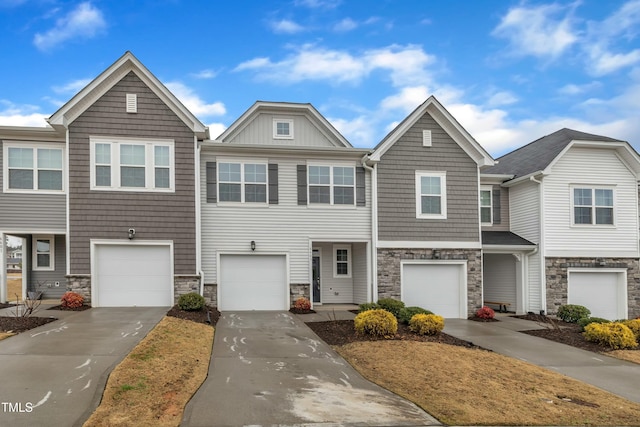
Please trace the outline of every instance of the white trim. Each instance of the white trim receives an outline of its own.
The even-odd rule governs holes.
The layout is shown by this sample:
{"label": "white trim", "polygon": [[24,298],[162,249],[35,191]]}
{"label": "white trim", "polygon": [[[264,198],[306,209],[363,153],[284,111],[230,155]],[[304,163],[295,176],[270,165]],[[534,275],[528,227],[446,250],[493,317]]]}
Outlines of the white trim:
{"label": "white trim", "polygon": [[418,249],[482,249],[482,245],[481,242],[469,241],[389,241],[379,240],[377,243],[377,248],[382,249],[393,249],[397,248]]}
{"label": "white trim", "polygon": [[[216,157],[216,183],[217,205],[237,205],[260,206],[269,207],[269,167],[268,160],[264,159],[240,159],[234,158]],[[245,165],[260,165],[265,166],[265,183],[249,183],[247,184],[265,185],[265,202],[245,202],[245,187],[247,183],[245,180]],[[220,175],[220,163],[231,164],[240,164],[240,182],[227,181],[221,182]],[[221,201],[220,184],[225,184],[236,184],[240,185],[241,195],[241,201]]]}
{"label": "white trim", "polygon": [[[480,222],[482,226],[493,226],[493,187],[490,185],[481,185],[479,195],[479,212]],[[487,206],[482,206],[482,200],[481,193],[488,191],[490,196],[489,201],[489,205],[490,217],[489,222],[482,222],[482,208]]]}
{"label": "white trim", "polygon": [[[416,208],[416,218],[421,219],[447,219],[447,196],[446,175],[446,171],[415,171],[415,186]],[[430,214],[422,212],[422,192],[421,177],[436,177],[440,179],[440,214]],[[434,194],[430,194],[427,196],[437,196]]]}
{"label": "white trim", "polygon": [[[2,232],[0,232],[0,302],[4,302],[7,301],[8,286],[7,263],[6,265],[7,256],[6,235]],[[23,257],[23,276],[25,276],[24,272],[24,268],[25,264],[24,261],[25,257]],[[24,252],[24,245],[23,247],[23,254]]]}
{"label": "white trim", "polygon": [[570,298],[571,287],[570,285],[572,273],[614,273],[618,275],[618,286],[616,298],[617,304],[617,314],[616,318],[621,319],[626,319],[628,316],[628,290],[627,292],[628,285],[627,278],[628,270],[623,268],[585,268],[573,267],[567,269],[567,299],[569,302]]}
{"label": "white trim", "polygon": [[422,132],[422,146],[425,147],[431,147],[432,145],[432,131],[429,129],[423,129]]}
{"label": "white trim", "polygon": [[[332,249],[333,257],[332,261],[333,271],[333,278],[337,279],[344,278],[352,278],[352,245],[338,244],[334,244]],[[347,250],[347,274],[339,274],[337,270],[338,261],[337,258],[337,250]],[[344,260],[339,262],[344,263]]]}
{"label": "white trim", "polygon": [[[3,144],[3,192],[8,193],[39,194],[65,194],[68,187],[64,176],[68,173],[67,151],[65,145],[59,143],[47,142],[19,142],[5,140]],[[13,189],[9,188],[9,156],[8,152],[10,148],[24,148],[33,150],[33,167],[29,170],[33,170],[33,189]],[[62,167],[61,171],[61,190],[42,189],[38,189],[38,171],[41,170],[38,166],[38,149],[45,149],[60,150],[61,154]],[[44,170],[58,170],[56,169],[41,169]]]}
{"label": "white trim", "polygon": [[[55,271],[55,235],[40,235],[32,235],[32,260],[31,271]],[[38,266],[37,249],[37,240],[49,240],[50,249],[49,252],[49,266],[44,267]],[[22,271],[27,271],[24,267]]]}
{"label": "white trim", "polygon": [[534,245],[528,246],[530,245],[484,245],[483,243],[482,250],[485,253],[491,254],[520,253],[525,253],[530,252],[535,250],[536,246]]}
{"label": "white trim", "polygon": [[[333,208],[357,208],[356,167],[356,162],[352,161],[307,161],[306,165],[307,195],[307,208],[321,208],[330,206]],[[353,171],[353,184],[350,186],[334,184],[334,167],[343,168],[351,168]],[[329,168],[329,184],[310,184],[310,167],[325,167]],[[334,191],[336,187],[349,188],[353,188],[353,203],[349,204],[336,204],[334,200]],[[329,187],[329,203],[310,202],[310,186],[325,187]]]}
{"label": "white trim", "polygon": [[[310,280],[310,296],[312,307],[313,308],[313,304],[322,305],[322,247],[313,247],[313,243],[310,239],[309,243],[311,247],[311,257]],[[314,288],[313,281],[313,256],[314,258],[313,251],[318,251],[319,265],[319,273],[318,271],[319,279],[319,302],[314,303],[313,301],[314,297],[314,293],[313,288]]]}
{"label": "white trim", "polygon": [[596,247],[591,249],[556,250],[548,250],[544,253],[546,257],[586,257],[591,258],[595,257],[619,258],[638,258],[640,255],[634,251],[622,251],[618,250],[606,251]]}
{"label": "white trim", "polygon": [[168,289],[173,299],[175,283],[174,262],[174,243],[170,240],[139,240],[117,239],[90,239],[90,256],[91,284],[92,306],[99,307],[100,303],[97,289],[99,284],[96,265],[96,246],[115,246],[119,245],[124,246],[168,246],[170,259],[170,289]]}
{"label": "white trim", "polygon": [[138,105],[137,100],[137,94],[127,93],[126,96],[126,112],[129,113],[138,113],[137,109]]}
{"label": "white trim", "polygon": [[[195,237],[196,241],[196,273],[202,275],[202,234],[201,230],[202,226],[201,224],[202,220],[201,199],[201,181],[200,177],[201,169],[200,148],[197,137],[194,134],[194,184],[195,206],[195,229],[196,233]],[[201,284],[204,285],[204,281],[201,276]],[[200,290],[201,296],[203,293],[202,287]]]}
{"label": "white trim", "polygon": [[[273,118],[273,138],[276,139],[290,139],[290,140],[294,139],[294,120],[289,118]],[[285,134],[280,135],[277,131],[277,127],[279,123],[287,123],[289,126],[289,133],[285,135]]]}
{"label": "white trim", "polygon": [[[66,275],[70,275],[71,257],[69,256],[70,252],[70,239],[66,236],[70,236],[70,196],[69,192],[66,192],[65,199],[66,212],[65,219],[65,249],[66,253],[65,260],[66,265],[65,267],[66,271]],[[69,163],[69,152],[70,140],[69,131],[70,130],[66,129],[65,134],[65,149],[66,147],[65,161],[68,166]],[[66,188],[68,188],[69,180],[69,169],[67,166],[64,176]]]}
{"label": "white trim", "polygon": [[[601,185],[573,183],[569,185],[570,201],[570,213],[571,227],[592,229],[595,228],[605,228],[616,229],[616,217],[617,211],[616,207],[617,203],[617,193],[615,185]],[[612,224],[596,224],[596,212],[598,208],[610,208],[607,206],[597,206],[596,201],[595,190],[611,190],[612,194],[612,206],[610,207],[612,210]],[[581,207],[587,207],[591,209],[591,223],[575,223],[575,189],[591,190],[591,203],[589,206],[585,205],[578,205]]]}

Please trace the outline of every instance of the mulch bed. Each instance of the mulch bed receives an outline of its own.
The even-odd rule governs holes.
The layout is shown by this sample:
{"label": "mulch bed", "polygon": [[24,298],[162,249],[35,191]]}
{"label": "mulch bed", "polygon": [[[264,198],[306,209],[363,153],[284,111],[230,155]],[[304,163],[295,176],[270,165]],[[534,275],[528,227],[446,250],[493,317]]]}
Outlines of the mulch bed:
{"label": "mulch bed", "polygon": [[289,309],[290,312],[294,314],[309,314],[316,313],[316,311],[311,309],[300,309],[293,307]]}
{"label": "mulch bed", "polygon": [[494,318],[481,318],[476,316],[467,317],[469,318],[467,319],[470,320],[478,322],[498,322],[501,320]]}
{"label": "mulch bed", "polygon": [[48,323],[57,320],[56,318],[50,317],[0,317],[0,330],[6,332],[11,332],[16,333],[23,332]]}
{"label": "mulch bed", "polygon": [[13,307],[16,305],[14,304],[4,303],[0,303],[0,309],[8,308]]}
{"label": "mulch bed", "polygon": [[[378,338],[366,335],[361,335],[357,334],[354,328],[354,322],[351,320],[337,320],[335,321],[313,322],[306,323],[320,338],[330,345],[344,345],[352,342],[367,341],[385,340],[385,338]],[[408,325],[403,324],[399,324],[397,334],[390,340],[409,340],[425,342],[433,342],[461,346],[469,348],[480,348],[470,342],[459,339],[443,333],[434,336],[418,335],[410,331]]]}
{"label": "mulch bed", "polygon": [[216,325],[219,319],[221,314],[215,307],[205,306],[202,310],[196,311],[186,311],[179,308],[178,305],[174,305],[166,315],[169,316],[204,324],[209,324],[212,326]]}
{"label": "mulch bed", "polygon": [[83,311],[87,310],[91,308],[91,306],[87,305],[83,305],[79,307],[73,308],[65,307],[61,305],[56,305],[58,306],[51,307],[46,310],[50,310],[70,311]]}

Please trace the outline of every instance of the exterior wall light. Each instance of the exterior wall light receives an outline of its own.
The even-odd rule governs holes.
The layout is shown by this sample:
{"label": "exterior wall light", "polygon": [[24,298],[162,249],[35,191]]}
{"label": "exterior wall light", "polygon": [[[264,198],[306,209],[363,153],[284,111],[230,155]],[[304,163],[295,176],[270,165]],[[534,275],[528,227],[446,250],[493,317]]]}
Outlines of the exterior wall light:
{"label": "exterior wall light", "polygon": [[433,259],[440,259],[441,254],[439,249],[434,249],[433,252]]}
{"label": "exterior wall light", "polygon": [[255,251],[256,247],[256,243],[253,239],[250,244],[252,252],[253,251]]}
{"label": "exterior wall light", "polygon": [[128,239],[131,240],[135,237],[136,231],[134,228],[130,228],[129,230],[128,228]]}

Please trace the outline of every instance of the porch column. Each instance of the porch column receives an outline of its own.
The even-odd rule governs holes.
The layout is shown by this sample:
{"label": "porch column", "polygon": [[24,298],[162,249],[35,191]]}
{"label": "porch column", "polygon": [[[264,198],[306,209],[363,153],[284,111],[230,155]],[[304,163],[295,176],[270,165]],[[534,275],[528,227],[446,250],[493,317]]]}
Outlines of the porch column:
{"label": "porch column", "polygon": [[8,252],[7,250],[6,237],[7,237],[4,233],[0,233],[1,244],[0,245],[0,302],[7,302],[7,266],[6,261]]}

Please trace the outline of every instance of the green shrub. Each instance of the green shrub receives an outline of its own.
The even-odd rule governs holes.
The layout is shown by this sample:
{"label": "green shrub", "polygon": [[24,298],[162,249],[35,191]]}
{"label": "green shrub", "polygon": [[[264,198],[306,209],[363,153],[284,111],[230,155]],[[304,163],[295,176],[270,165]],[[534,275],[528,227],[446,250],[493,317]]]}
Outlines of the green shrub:
{"label": "green shrub", "polygon": [[621,323],[628,327],[631,330],[635,337],[636,341],[640,344],[640,319],[634,319],[630,320],[626,320],[622,322]]}
{"label": "green shrub", "polygon": [[583,332],[586,326],[592,323],[598,323],[600,324],[605,323],[609,323],[611,322],[607,319],[596,317],[584,317],[586,318],[579,319],[577,323],[581,328],[582,328]]}
{"label": "green shrub", "polygon": [[361,313],[365,311],[377,309],[379,308],[377,304],[375,303],[363,303],[359,305],[359,313]]}
{"label": "green shrub", "polygon": [[205,301],[204,297],[194,292],[184,294],[179,297],[178,304],[179,308],[186,311],[197,311],[202,309],[205,305]]}
{"label": "green shrub", "polygon": [[565,322],[574,323],[578,322],[581,318],[589,317],[591,313],[589,309],[581,305],[567,304],[568,305],[563,305],[558,308],[557,316]]}
{"label": "green shrub", "polygon": [[398,321],[404,324],[408,324],[412,317],[417,314],[434,314],[430,311],[419,307],[411,306],[413,307],[406,307],[402,308],[399,312]]}
{"label": "green shrub", "polygon": [[396,319],[398,319],[400,310],[405,307],[404,302],[390,298],[384,298],[378,300],[378,304],[379,308],[383,309],[393,314]]}
{"label": "green shrub", "polygon": [[381,337],[392,337],[397,331],[398,326],[397,319],[389,312],[382,309],[371,309],[358,314],[354,320],[354,325],[355,329],[358,334],[366,334]]}
{"label": "green shrub", "polygon": [[591,323],[585,327],[584,337],[588,341],[595,342],[601,345],[607,346],[613,349],[627,349],[636,348],[638,344],[632,331],[628,327],[621,323]]}
{"label": "green shrub", "polygon": [[433,314],[415,314],[411,319],[409,323],[410,330],[420,335],[434,335],[439,334],[443,330],[444,326],[444,318],[441,316]]}

